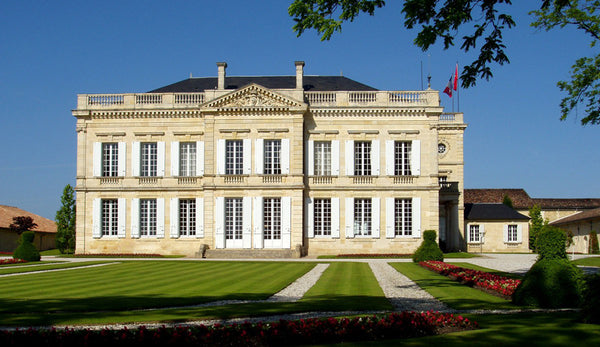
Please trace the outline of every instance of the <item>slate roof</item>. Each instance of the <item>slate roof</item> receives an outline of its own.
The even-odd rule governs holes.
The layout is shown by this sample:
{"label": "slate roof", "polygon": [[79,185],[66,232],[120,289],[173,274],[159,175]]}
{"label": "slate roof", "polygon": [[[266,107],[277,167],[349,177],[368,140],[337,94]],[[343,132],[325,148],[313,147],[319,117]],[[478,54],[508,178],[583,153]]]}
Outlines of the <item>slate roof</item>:
{"label": "slate roof", "polygon": [[[343,76],[305,76],[303,78],[303,86],[305,91],[377,91],[377,89],[353,80]],[[296,76],[225,76],[225,89],[229,89],[234,90],[253,83],[272,89],[294,89],[296,86]],[[202,78],[190,78],[162,87],[149,91],[149,93],[171,93],[202,92],[205,90],[216,89],[218,81],[217,77],[204,77]]]}
{"label": "slate roof", "polygon": [[590,220],[600,220],[600,208],[593,209],[584,211],[556,220],[548,224],[552,225],[562,225]]}
{"label": "slate roof", "polygon": [[465,204],[470,203],[502,203],[504,196],[507,195],[511,200],[515,209],[528,209],[537,203],[543,210],[564,209],[568,210],[579,209],[591,209],[600,207],[600,199],[596,198],[563,198],[559,199],[551,198],[531,198],[524,189],[465,189],[464,193]]}
{"label": "slate roof", "polygon": [[530,218],[503,204],[473,204],[465,204],[465,220],[529,220]]}
{"label": "slate roof", "polygon": [[8,206],[4,205],[0,205],[0,228],[6,228],[8,229],[13,222],[13,217],[22,216],[28,216],[32,218],[34,223],[36,223],[39,227],[32,229],[32,231],[39,232],[52,233],[56,233],[57,231],[56,223],[53,221],[48,219],[16,207]]}

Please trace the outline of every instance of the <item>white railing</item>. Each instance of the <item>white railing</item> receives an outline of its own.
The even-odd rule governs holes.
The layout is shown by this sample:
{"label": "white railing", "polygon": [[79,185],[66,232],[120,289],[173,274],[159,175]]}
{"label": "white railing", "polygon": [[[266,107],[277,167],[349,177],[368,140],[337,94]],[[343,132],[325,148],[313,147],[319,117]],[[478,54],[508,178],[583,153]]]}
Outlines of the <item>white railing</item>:
{"label": "white railing", "polygon": [[245,177],[247,176],[239,175],[225,175],[224,178],[224,183],[244,183],[245,181]]}
{"label": "white railing", "polygon": [[414,176],[394,176],[393,179],[394,184],[412,184],[413,182]]}
{"label": "white railing", "polygon": [[197,104],[204,103],[204,94],[202,93],[182,93],[180,94],[175,94],[175,104]]}
{"label": "white railing", "polygon": [[280,175],[264,175],[263,178],[263,183],[281,183],[282,181],[282,176]]}
{"label": "white railing", "polygon": [[163,95],[161,94],[137,94],[136,97],[136,104],[162,104],[163,99]]}
{"label": "white railing", "polygon": [[372,184],[373,182],[373,176],[353,176],[353,183],[356,184]]}
{"label": "white railing", "polygon": [[311,179],[311,183],[314,184],[332,184],[333,182],[333,176],[312,176]]}
{"label": "white railing", "polygon": [[110,106],[115,105],[122,105],[124,102],[124,95],[91,95],[87,97],[87,104],[90,105]]}
{"label": "white railing", "polygon": [[332,104],[336,104],[336,93],[334,92],[307,92],[306,95],[308,103],[312,105],[315,104],[325,104],[327,105]]}
{"label": "white railing", "polygon": [[197,180],[197,178],[195,177],[178,177],[178,184],[183,185],[187,185],[196,184]]}
{"label": "white railing", "polygon": [[377,93],[375,92],[350,92],[349,94],[349,98],[348,98],[350,103],[366,104],[371,103],[375,103],[377,99]]}

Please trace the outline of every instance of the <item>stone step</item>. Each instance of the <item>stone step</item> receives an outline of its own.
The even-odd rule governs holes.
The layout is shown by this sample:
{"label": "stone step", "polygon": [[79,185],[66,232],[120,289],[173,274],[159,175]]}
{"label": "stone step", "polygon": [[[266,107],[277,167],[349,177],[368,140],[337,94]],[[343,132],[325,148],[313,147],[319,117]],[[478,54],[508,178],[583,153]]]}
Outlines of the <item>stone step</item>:
{"label": "stone step", "polygon": [[218,259],[256,259],[265,258],[269,259],[288,258],[298,258],[300,255],[296,251],[289,249],[207,249],[204,254],[205,258]]}

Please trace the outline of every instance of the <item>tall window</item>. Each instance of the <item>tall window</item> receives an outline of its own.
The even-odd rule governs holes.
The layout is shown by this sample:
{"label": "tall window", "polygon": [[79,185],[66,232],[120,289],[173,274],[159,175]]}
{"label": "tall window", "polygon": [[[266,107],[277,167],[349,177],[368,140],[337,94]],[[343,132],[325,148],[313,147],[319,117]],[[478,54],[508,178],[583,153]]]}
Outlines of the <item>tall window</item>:
{"label": "tall window", "polygon": [[118,143],[102,143],[102,176],[111,177],[118,176]]}
{"label": "tall window", "polygon": [[157,232],[157,204],[156,199],[140,199],[140,222],[139,220],[140,235],[145,236],[156,236]]}
{"label": "tall window", "polygon": [[314,176],[331,176],[331,141],[323,141],[321,142],[314,142]]}
{"label": "tall window", "polygon": [[395,232],[394,230],[396,236],[412,236],[412,199],[401,199],[397,198],[395,201]]}
{"label": "tall window", "polygon": [[410,162],[411,158],[411,142],[407,141],[395,141],[395,176],[408,176],[412,175]]}
{"label": "tall window", "polygon": [[243,174],[243,140],[226,140],[226,159],[225,163],[226,165],[225,170],[225,174],[230,175],[239,175]]}
{"label": "tall window", "polygon": [[268,174],[281,175],[281,140],[264,140],[264,174]]}
{"label": "tall window", "polygon": [[480,227],[479,225],[470,225],[469,228],[469,242],[474,243],[479,243],[481,242]]}
{"label": "tall window", "polygon": [[101,236],[118,236],[118,199],[103,199],[101,202],[101,214],[102,212],[101,221]]}
{"label": "tall window", "polygon": [[180,161],[179,176],[196,176],[196,163],[197,153],[196,142],[181,142],[179,155]]}
{"label": "tall window", "polygon": [[331,199],[314,199],[314,236],[331,236]]}
{"label": "tall window", "polygon": [[141,143],[141,153],[140,172],[141,176],[145,177],[150,176],[157,176],[157,143]]}
{"label": "tall window", "polygon": [[360,199],[356,198],[358,199],[354,199],[354,235],[362,235],[364,236],[371,235],[371,218],[372,208],[371,199]]}
{"label": "tall window", "polygon": [[371,141],[354,141],[354,176],[371,176]]}
{"label": "tall window", "polygon": [[263,198],[263,210],[264,232],[264,240],[277,240],[281,239],[281,198]]}
{"label": "tall window", "polygon": [[243,220],[243,211],[242,198],[225,198],[225,238],[229,240],[242,240]]}
{"label": "tall window", "polygon": [[507,231],[508,229],[507,241],[510,242],[517,242],[518,240],[518,226],[516,225],[508,225]]}
{"label": "tall window", "polygon": [[196,236],[196,199],[179,199],[179,234],[182,236]]}

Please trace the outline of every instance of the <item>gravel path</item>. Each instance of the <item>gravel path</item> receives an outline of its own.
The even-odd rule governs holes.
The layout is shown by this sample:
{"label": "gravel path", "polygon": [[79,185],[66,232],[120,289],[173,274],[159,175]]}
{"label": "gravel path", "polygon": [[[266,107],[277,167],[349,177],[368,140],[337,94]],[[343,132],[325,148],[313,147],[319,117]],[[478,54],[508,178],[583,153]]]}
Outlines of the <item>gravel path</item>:
{"label": "gravel path", "polygon": [[308,290],[316,283],[323,273],[329,266],[329,264],[322,263],[324,264],[318,264],[311,270],[290,285],[266,300],[268,302],[295,302],[301,299]]}

